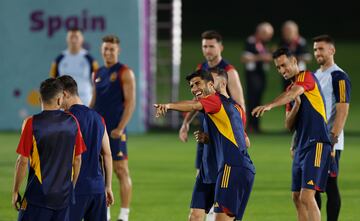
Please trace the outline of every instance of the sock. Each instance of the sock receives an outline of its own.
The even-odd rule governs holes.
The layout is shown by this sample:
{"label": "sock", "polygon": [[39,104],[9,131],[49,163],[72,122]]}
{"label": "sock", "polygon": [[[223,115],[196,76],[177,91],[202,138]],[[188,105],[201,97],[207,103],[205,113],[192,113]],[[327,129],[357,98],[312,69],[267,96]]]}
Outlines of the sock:
{"label": "sock", "polygon": [[129,215],[130,209],[128,208],[121,208],[120,213],[118,217],[118,219],[124,221],[128,221],[129,219]]}
{"label": "sock", "polygon": [[214,207],[212,207],[209,212],[206,216],[206,221],[215,221],[215,218]]}
{"label": "sock", "polygon": [[337,183],[337,177],[329,177],[328,180],[326,189],[326,193],[328,198],[327,203],[327,220],[330,221],[337,221],[339,216],[341,204],[341,199]]}
{"label": "sock", "polygon": [[110,207],[107,207],[107,219],[108,221],[112,219],[111,218]]}

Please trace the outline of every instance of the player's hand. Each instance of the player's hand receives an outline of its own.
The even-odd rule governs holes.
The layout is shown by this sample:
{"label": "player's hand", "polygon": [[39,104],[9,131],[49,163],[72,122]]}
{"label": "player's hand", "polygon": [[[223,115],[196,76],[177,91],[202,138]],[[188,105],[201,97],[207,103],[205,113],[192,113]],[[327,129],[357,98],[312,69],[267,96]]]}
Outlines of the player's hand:
{"label": "player's hand", "polygon": [[106,196],[106,206],[109,207],[113,205],[114,203],[114,198],[113,193],[111,188],[107,188],[106,186],[105,190]]}
{"label": "player's hand", "polygon": [[258,106],[252,110],[252,113],[251,111],[252,116],[254,116],[258,118],[259,117],[263,116],[263,115],[266,111],[270,111],[272,109],[270,105],[261,105],[263,106]]}
{"label": "player's hand", "polygon": [[294,158],[294,148],[292,147],[290,147],[290,155],[293,160]]}
{"label": "player's hand", "polygon": [[21,205],[18,205],[18,199],[19,193],[17,192],[13,192],[12,195],[12,204],[13,208],[17,210],[17,211],[19,210]]}
{"label": "player's hand", "polygon": [[189,124],[186,123],[182,124],[182,125],[179,131],[179,139],[183,142],[187,142],[188,138]]}
{"label": "player's hand", "polygon": [[331,152],[331,157],[334,158],[335,158],[336,154],[336,152],[334,148]]}
{"label": "player's hand", "polygon": [[166,104],[154,104],[154,106],[156,109],[156,113],[155,117],[158,118],[162,116],[165,116],[167,112],[168,108],[168,105]]}
{"label": "player's hand", "polygon": [[199,131],[196,131],[194,132],[195,138],[198,143],[202,143],[206,144],[209,143],[209,136],[208,134],[198,130]]}
{"label": "player's hand", "polygon": [[116,139],[120,139],[123,133],[123,129],[117,128],[116,128],[112,130],[110,136],[111,138]]}
{"label": "player's hand", "polygon": [[301,100],[300,96],[297,96],[294,101],[295,101],[295,104],[299,106],[300,106],[301,102]]}
{"label": "player's hand", "polygon": [[251,144],[250,140],[248,136],[246,136],[245,139],[246,148],[248,148],[252,145]]}

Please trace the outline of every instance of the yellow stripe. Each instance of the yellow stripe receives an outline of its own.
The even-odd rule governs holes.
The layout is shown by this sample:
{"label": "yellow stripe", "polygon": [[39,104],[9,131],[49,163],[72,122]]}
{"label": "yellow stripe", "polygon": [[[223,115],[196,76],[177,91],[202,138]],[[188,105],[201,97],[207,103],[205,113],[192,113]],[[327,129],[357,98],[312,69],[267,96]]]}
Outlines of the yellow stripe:
{"label": "yellow stripe", "polygon": [[210,114],[208,115],[212,121],[213,121],[217,128],[219,132],[229,140],[237,147],[238,147],[233,131],[230,120],[223,106],[222,104],[219,112],[214,114]]}
{"label": "yellow stripe", "polygon": [[49,73],[50,77],[54,78],[57,77],[56,74],[57,65],[55,62],[51,64],[50,72]]}
{"label": "yellow stripe", "polygon": [[339,83],[339,88],[340,98],[340,102],[342,103],[346,102],[346,93],[345,80],[340,80]]}
{"label": "yellow stripe", "polygon": [[225,175],[226,171],[226,166],[225,164],[224,172],[222,177],[221,188],[223,188],[224,184]]}
{"label": "yellow stripe", "polygon": [[225,188],[229,187],[228,186],[229,180],[231,169],[230,165],[228,168],[228,171],[226,179]]}
{"label": "yellow stripe", "polygon": [[323,144],[321,143],[317,143],[316,146],[315,162],[314,166],[316,167],[320,167],[321,163],[321,159],[322,153]]}
{"label": "yellow stripe", "polygon": [[324,101],[317,84],[316,82],[313,90],[304,92],[304,94],[307,98],[312,106],[323,118],[326,123],[327,123],[327,121],[325,107]]}
{"label": "yellow stripe", "polygon": [[318,151],[318,146],[319,146],[317,142],[316,144],[316,148],[315,157],[314,164],[315,168],[317,165]]}
{"label": "yellow stripe", "polygon": [[40,159],[37,146],[36,140],[34,136],[33,137],[33,149],[32,153],[30,157],[30,164],[31,168],[33,168],[35,172],[35,174],[41,184],[42,182],[41,170],[40,163]]}

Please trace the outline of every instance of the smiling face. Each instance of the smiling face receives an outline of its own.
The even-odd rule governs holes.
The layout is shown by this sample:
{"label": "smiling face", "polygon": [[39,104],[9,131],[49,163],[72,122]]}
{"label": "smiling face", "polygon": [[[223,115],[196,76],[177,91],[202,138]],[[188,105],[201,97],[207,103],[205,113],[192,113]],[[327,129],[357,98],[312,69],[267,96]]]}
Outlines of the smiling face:
{"label": "smiling face", "polygon": [[189,82],[190,89],[192,94],[198,99],[202,98],[211,94],[214,93],[215,89],[214,88],[214,83],[210,81],[207,82],[199,77],[193,77]]}
{"label": "smiling face", "polygon": [[116,43],[107,42],[103,42],[102,44],[101,51],[104,62],[106,66],[111,66],[116,63],[118,62],[118,57],[120,52],[120,48],[118,44]]}
{"label": "smiling face", "polygon": [[203,39],[202,42],[202,49],[203,55],[207,61],[211,62],[214,61],[220,57],[222,52],[223,48],[222,44],[215,39]]}
{"label": "smiling face", "polygon": [[314,48],[313,46],[314,52],[314,56],[316,60],[319,65],[324,65],[332,61],[335,53],[335,47],[330,43],[328,43],[324,41],[320,41],[318,42],[314,42]]}
{"label": "smiling face", "polygon": [[296,75],[298,72],[299,74],[299,68],[298,68],[296,59],[294,56],[288,57],[286,55],[282,55],[274,59],[274,62],[276,67],[278,71],[286,80],[290,79]]}

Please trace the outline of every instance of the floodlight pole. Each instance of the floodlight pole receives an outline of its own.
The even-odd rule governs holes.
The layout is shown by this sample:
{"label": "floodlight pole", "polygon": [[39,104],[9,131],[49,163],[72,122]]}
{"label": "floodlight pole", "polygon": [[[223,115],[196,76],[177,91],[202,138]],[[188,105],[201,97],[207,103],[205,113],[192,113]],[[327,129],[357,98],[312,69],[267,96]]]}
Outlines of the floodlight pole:
{"label": "floodlight pole", "polygon": [[[181,48],[182,38],[181,39],[182,32],[181,23],[182,17],[181,19],[182,13],[182,4],[181,0],[173,0],[172,5],[172,79],[171,98],[173,102],[178,101],[179,97],[180,70],[181,62]],[[171,117],[171,127],[176,129],[179,125],[179,113],[174,111],[173,110]]]}

